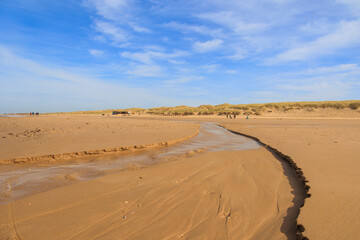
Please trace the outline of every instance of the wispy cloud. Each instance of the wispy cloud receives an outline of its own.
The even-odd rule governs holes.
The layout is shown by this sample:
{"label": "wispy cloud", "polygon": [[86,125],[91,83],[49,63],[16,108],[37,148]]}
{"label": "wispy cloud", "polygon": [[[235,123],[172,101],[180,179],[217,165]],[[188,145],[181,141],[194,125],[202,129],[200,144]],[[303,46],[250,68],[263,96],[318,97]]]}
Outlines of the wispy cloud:
{"label": "wispy cloud", "polygon": [[359,74],[360,76],[360,66],[357,64],[339,64],[341,65],[336,65],[328,67],[309,68],[298,73],[296,74],[311,75],[324,75],[338,73],[357,74]]}
{"label": "wispy cloud", "polygon": [[210,52],[218,49],[223,44],[223,40],[219,39],[215,39],[211,40],[203,42],[198,41],[194,42],[193,47],[193,48],[196,52],[203,53]]}
{"label": "wispy cloud", "polygon": [[133,2],[130,0],[85,0],[84,3],[90,7],[93,7],[98,15],[108,20],[117,20],[127,15],[127,13],[130,13],[131,2]]}
{"label": "wispy cloud", "polygon": [[[59,111],[98,108],[115,108],[139,106],[147,106],[158,105],[166,101],[173,102],[172,99],[162,97],[158,94],[154,94],[154,90],[150,91],[140,87],[134,88],[118,82],[108,81],[92,77],[93,74],[86,74],[82,69],[77,71],[76,69],[63,66],[55,66],[25,58],[16,54],[4,47],[0,46],[0,72],[2,73],[0,77],[1,88],[0,101],[0,112],[25,111],[30,111],[36,109],[39,111]],[[27,97],[12,103],[6,101],[6,97],[17,96],[25,94]],[[13,86],[22,86],[20,88]]]}
{"label": "wispy cloud", "polygon": [[122,52],[120,55],[123,57],[140,62],[145,63],[153,63],[154,61],[159,59],[164,60],[170,60],[176,58],[182,57],[187,55],[189,54],[185,51],[179,51],[177,50],[171,53],[168,53],[160,51],[156,51],[136,52]]}
{"label": "wispy cloud", "polygon": [[235,70],[226,70],[225,73],[230,74],[235,74],[238,72]]}
{"label": "wispy cloud", "polygon": [[106,37],[110,39],[112,42],[117,43],[125,42],[128,38],[128,34],[119,27],[112,23],[104,21],[98,20],[96,21],[95,22],[95,29]]}
{"label": "wispy cloud", "polygon": [[[82,0],[82,4],[69,4],[65,1],[56,1],[56,8],[51,1],[33,0],[17,6],[12,3],[0,3],[0,8],[5,11],[0,28],[2,49],[0,63],[0,96],[6,103],[13,92],[22,101],[26,98],[18,91],[34,92],[41,94],[60,94],[58,99],[88,99],[93,109],[98,101],[108,105],[111,96],[117,102],[127,102],[114,94],[124,89],[135,94],[139,88],[145,103],[156,103],[155,97],[150,97],[148,93],[166,97],[161,99],[170,106],[170,99],[177,98],[179,105],[186,102],[219,103],[230,100],[246,102],[261,101],[319,99],[321,95],[338,99],[360,98],[359,72],[360,30],[360,2],[356,0],[329,0],[306,1],[282,0],[208,0],[176,1],[156,0],[146,1],[124,0]],[[68,22],[69,16],[74,16],[74,21]],[[130,99],[129,105],[137,101]],[[80,100],[85,105],[86,100]]]}
{"label": "wispy cloud", "polygon": [[[139,33],[143,34],[152,32],[152,30],[148,28],[141,25],[138,20],[139,18],[134,15],[134,11],[137,8],[134,0],[84,0],[85,5],[90,9],[94,10],[96,14],[94,20],[95,30],[99,32],[103,37],[107,37],[117,46],[123,47],[123,45],[116,45],[117,44],[123,42],[127,42],[131,37],[133,33]],[[97,39],[104,39],[98,36]]]}
{"label": "wispy cloud", "polygon": [[360,2],[357,0],[336,0],[335,2],[339,4],[342,4],[346,6],[352,14],[358,17],[360,17]]}
{"label": "wispy cloud", "polygon": [[129,24],[131,27],[135,32],[144,33],[151,33],[151,30],[147,28],[143,27],[140,26],[135,23],[129,23]]}
{"label": "wispy cloud", "polygon": [[161,66],[156,64],[151,63],[149,64],[132,64],[128,67],[130,67],[130,69],[126,71],[127,74],[132,75],[144,77],[157,77],[162,76],[164,75],[163,70],[164,70]]}
{"label": "wispy cloud", "polygon": [[206,70],[206,72],[211,73],[215,72],[220,65],[218,64],[209,64],[201,66],[201,68]]}
{"label": "wispy cloud", "polygon": [[217,29],[206,27],[207,26],[189,24],[176,22],[172,21],[173,22],[165,23],[164,26],[175,30],[180,31],[184,33],[190,33],[192,32],[197,33],[202,35],[211,36],[216,36],[218,37],[222,35],[222,31],[221,29]]}
{"label": "wispy cloud", "polygon": [[204,13],[198,15],[199,18],[211,21],[225,27],[229,30],[236,33],[237,34],[242,34],[255,33],[261,31],[262,31],[268,27],[268,24],[260,22],[261,23],[251,22],[245,22],[239,15],[229,11],[224,11],[220,12],[216,12]]}
{"label": "wispy cloud", "polygon": [[92,56],[97,57],[99,57],[103,55],[104,53],[104,51],[95,49],[90,49],[89,52]]}
{"label": "wispy cloud", "polygon": [[283,62],[295,61],[312,59],[318,57],[334,54],[337,51],[342,49],[360,45],[360,20],[356,21],[342,22],[336,27],[334,31],[326,35],[319,37],[313,41],[307,42],[300,45],[287,50],[266,61],[267,64],[273,64]]}
{"label": "wispy cloud", "polygon": [[192,76],[180,77],[179,78],[167,80],[163,81],[163,83],[165,83],[167,87],[170,86],[172,86],[187,83],[195,81],[203,80],[204,78],[201,76],[197,76],[196,75]]}

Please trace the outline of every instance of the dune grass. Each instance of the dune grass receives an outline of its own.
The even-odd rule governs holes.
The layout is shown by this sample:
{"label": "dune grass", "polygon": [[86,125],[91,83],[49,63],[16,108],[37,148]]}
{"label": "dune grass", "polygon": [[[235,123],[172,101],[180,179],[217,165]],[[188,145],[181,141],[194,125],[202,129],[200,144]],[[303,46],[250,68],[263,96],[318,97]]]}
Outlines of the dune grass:
{"label": "dune grass", "polygon": [[171,116],[201,115],[225,115],[230,114],[241,115],[260,115],[266,112],[278,111],[282,112],[302,110],[313,111],[317,109],[350,109],[355,110],[360,108],[360,100],[348,100],[346,101],[331,101],[309,102],[285,102],[271,103],[249,104],[230,104],[226,103],[218,105],[201,105],[197,107],[192,107],[183,105],[172,107],[157,107],[148,109],[138,108],[118,109],[114,109],[90,111],[79,111],[71,112],[51,113],[54,114],[80,114],[103,115],[111,115],[113,111],[129,111],[133,114],[149,114]]}

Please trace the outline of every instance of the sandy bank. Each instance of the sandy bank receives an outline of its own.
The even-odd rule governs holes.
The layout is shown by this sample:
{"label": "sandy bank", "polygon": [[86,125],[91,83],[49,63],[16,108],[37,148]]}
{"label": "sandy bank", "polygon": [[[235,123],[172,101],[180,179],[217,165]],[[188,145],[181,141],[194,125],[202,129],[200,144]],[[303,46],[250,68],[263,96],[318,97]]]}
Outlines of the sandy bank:
{"label": "sandy bank", "polygon": [[131,119],[124,117],[90,116],[38,116],[36,117],[0,118],[0,163],[28,162],[37,161],[52,161],[60,159],[70,159],[87,155],[137,150],[171,144],[182,141],[194,136],[198,133],[199,124],[172,122],[157,120],[135,119]]}
{"label": "sandy bank", "polygon": [[229,129],[256,137],[292,158],[302,169],[309,181],[311,197],[307,199],[298,219],[299,223],[305,226],[304,235],[311,239],[337,240],[346,239],[357,239],[360,235],[360,217],[360,204],[360,164],[360,121],[356,120],[278,120],[250,119],[248,120],[223,121],[222,125]]}
{"label": "sandy bank", "polygon": [[293,206],[294,195],[288,179],[284,174],[283,166],[273,155],[263,148],[256,150],[229,152],[214,152],[148,167],[128,170],[87,181],[79,182],[68,186],[29,196],[11,203],[0,206],[1,239],[13,236],[23,239],[142,239],[257,239],[287,239],[286,234],[293,234],[292,224],[284,223],[284,218],[296,214],[288,210]]}

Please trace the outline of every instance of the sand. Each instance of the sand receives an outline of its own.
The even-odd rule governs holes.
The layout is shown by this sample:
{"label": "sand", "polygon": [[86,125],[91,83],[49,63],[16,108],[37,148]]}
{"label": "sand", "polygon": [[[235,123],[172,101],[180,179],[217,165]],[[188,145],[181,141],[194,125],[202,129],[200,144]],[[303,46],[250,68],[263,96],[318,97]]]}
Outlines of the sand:
{"label": "sand", "polygon": [[[72,184],[35,194],[7,203],[0,204],[0,239],[254,239],[294,239],[295,234],[294,223],[302,196],[301,186],[290,167],[267,150],[262,147],[256,150],[221,152],[210,152],[189,156],[143,168],[135,167],[86,181],[74,180]],[[113,144],[112,140],[127,139],[117,144],[141,145],[147,143],[177,139],[192,135],[197,131],[198,125],[193,123],[170,122],[165,120],[186,120],[215,121],[231,130],[253,136],[290,157],[301,168],[309,181],[311,198],[307,198],[297,220],[305,227],[304,235],[311,240],[315,239],[326,240],[357,239],[360,235],[360,173],[359,167],[360,145],[360,121],[340,119],[287,119],[283,118],[269,119],[227,119],[213,116],[209,118],[201,117],[135,117],[131,119],[116,119],[96,117],[71,117],[64,116],[58,117],[63,130],[51,136],[55,138],[76,139],[75,130],[79,123],[96,126],[98,128],[85,128],[81,142],[85,141],[89,149],[99,149],[96,144],[104,144],[100,148],[113,147],[100,141],[88,141],[90,131],[93,135],[97,134],[108,144]],[[39,125],[35,125],[37,120],[19,119],[18,132],[36,128],[50,129],[53,122],[49,116]],[[106,142],[106,136],[99,134],[111,122],[113,127],[125,126],[123,132],[130,131],[128,138],[121,138],[122,134]],[[10,122],[5,121],[7,125],[0,125],[2,129],[9,130]],[[54,149],[43,148],[45,154],[53,153]],[[65,120],[72,121],[77,124],[65,126]],[[23,149],[23,157],[33,149]],[[81,148],[75,148],[70,151],[77,151]]]}
{"label": "sand", "polygon": [[253,119],[243,120],[225,121],[222,124],[229,129],[254,136],[292,158],[302,169],[311,187],[310,191],[311,197],[306,199],[305,205],[302,209],[298,221],[305,226],[304,235],[311,239],[324,240],[359,239],[360,233],[360,147],[360,120],[354,120],[287,120]]}
{"label": "sand", "polygon": [[198,132],[199,124],[140,119],[133,121],[127,117],[89,116],[71,116],[40,116],[11,118],[3,117],[0,118],[0,163],[27,162],[31,161],[33,162],[69,159],[90,154],[92,155],[97,154],[130,150],[142,149],[146,147],[153,147],[175,143],[189,138],[195,136]]}
{"label": "sand", "polygon": [[257,150],[206,153],[198,156],[160,164],[151,167],[134,169],[113,174],[87,181],[29,196],[6,205],[0,205],[1,240],[11,236],[16,239],[138,239],[287,239],[285,233],[291,232],[291,226],[283,222],[294,198],[288,178],[283,174],[283,166],[266,150],[262,148]]}

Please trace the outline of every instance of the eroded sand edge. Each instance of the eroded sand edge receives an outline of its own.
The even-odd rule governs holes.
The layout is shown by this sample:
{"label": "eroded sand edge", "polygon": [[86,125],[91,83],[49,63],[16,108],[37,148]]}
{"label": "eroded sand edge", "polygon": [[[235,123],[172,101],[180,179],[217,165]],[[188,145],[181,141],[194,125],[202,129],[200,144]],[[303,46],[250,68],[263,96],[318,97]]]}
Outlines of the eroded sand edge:
{"label": "eroded sand edge", "polygon": [[70,160],[86,156],[92,155],[97,155],[114,153],[139,151],[140,150],[147,150],[159,147],[163,147],[173,145],[180,142],[185,141],[199,134],[199,126],[197,131],[193,134],[186,137],[170,140],[163,142],[154,143],[150,144],[145,144],[132,146],[128,146],[108,148],[75,152],[67,153],[55,154],[51,154],[36,156],[20,158],[16,158],[6,159],[0,160],[0,164],[11,164],[41,162],[50,162],[60,160]]}
{"label": "eroded sand edge", "polygon": [[[294,171],[299,181],[303,187],[303,200],[301,206],[302,207],[303,207],[305,203],[305,199],[311,197],[311,194],[307,192],[309,192],[310,187],[303,172],[301,168],[297,166],[297,165],[290,156],[284,154],[278,150],[270,146],[263,142],[259,139],[253,136],[231,130],[226,128],[226,127],[219,125],[220,126],[235,134],[236,134],[250,138],[256,141],[262,146],[268,150],[276,156],[287,163]],[[301,224],[298,223],[296,218],[296,238],[299,240],[308,240],[308,238],[302,234],[305,230],[305,227]]]}

